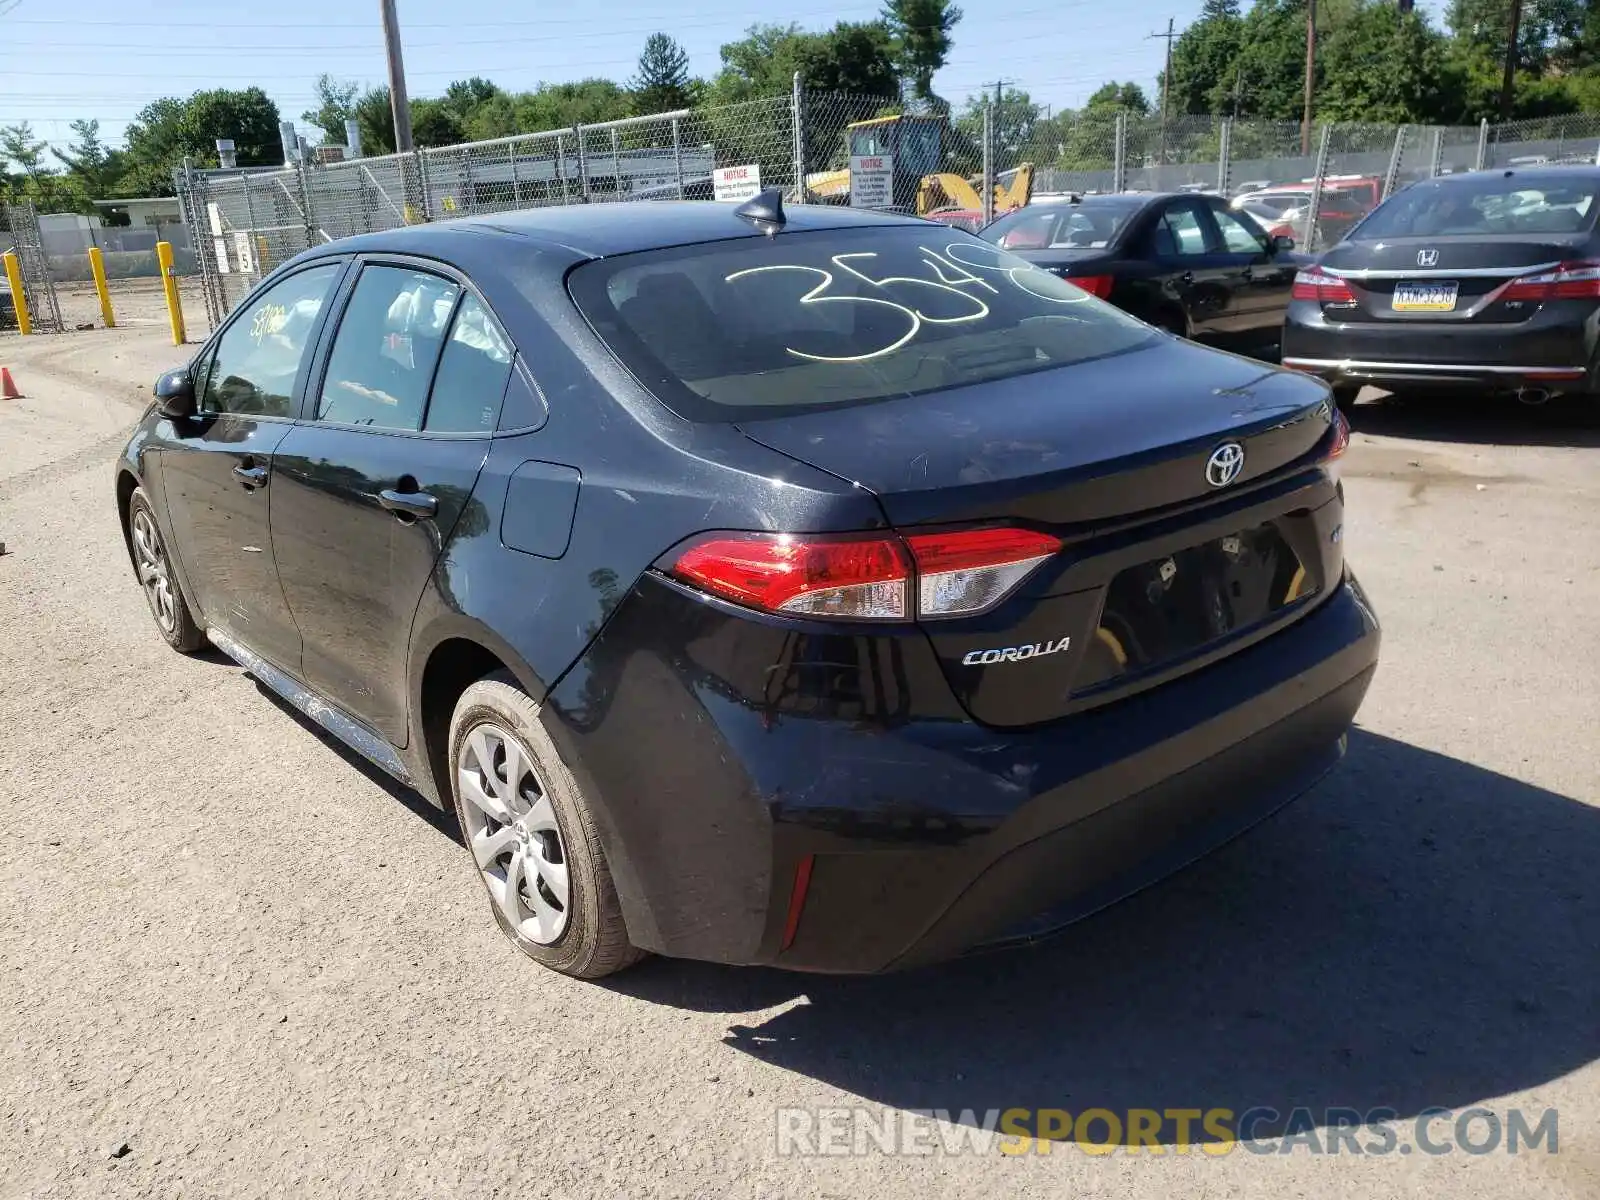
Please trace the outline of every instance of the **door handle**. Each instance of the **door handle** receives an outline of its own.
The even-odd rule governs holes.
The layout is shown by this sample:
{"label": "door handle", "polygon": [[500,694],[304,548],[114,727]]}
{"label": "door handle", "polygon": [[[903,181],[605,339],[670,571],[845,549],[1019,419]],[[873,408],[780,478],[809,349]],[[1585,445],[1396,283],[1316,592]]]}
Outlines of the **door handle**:
{"label": "door handle", "polygon": [[433,495],[423,492],[403,492],[391,489],[385,489],[379,493],[380,505],[400,517],[421,518],[431,518],[437,513],[438,501]]}
{"label": "door handle", "polygon": [[261,487],[267,483],[268,475],[267,469],[261,466],[247,467],[237,465],[233,467],[233,475],[248,488]]}

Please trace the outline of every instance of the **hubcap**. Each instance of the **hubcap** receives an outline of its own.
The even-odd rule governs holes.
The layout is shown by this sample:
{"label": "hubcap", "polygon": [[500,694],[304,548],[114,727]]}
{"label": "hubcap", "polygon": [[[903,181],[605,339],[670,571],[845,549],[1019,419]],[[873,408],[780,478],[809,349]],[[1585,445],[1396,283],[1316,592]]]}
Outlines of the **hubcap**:
{"label": "hubcap", "polygon": [[173,591],[169,567],[159,534],[149,513],[141,508],[134,515],[132,526],[135,555],[140,580],[153,614],[161,628],[168,633],[173,631],[177,622],[176,600]]}
{"label": "hubcap", "polygon": [[464,835],[493,900],[504,918],[523,937],[542,946],[556,942],[567,928],[570,908],[570,883],[565,848],[553,806],[535,774],[527,754],[511,734],[491,722],[474,727],[460,747],[456,769],[463,805]]}

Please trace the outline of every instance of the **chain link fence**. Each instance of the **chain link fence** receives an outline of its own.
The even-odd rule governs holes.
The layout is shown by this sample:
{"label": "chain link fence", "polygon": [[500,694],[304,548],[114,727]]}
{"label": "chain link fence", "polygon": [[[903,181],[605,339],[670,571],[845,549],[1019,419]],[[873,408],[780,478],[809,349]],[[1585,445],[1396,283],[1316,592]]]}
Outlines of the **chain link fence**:
{"label": "chain link fence", "polygon": [[1597,161],[1600,156],[1600,115],[1547,118],[1498,126],[1453,127],[1340,123],[1303,129],[1299,122],[1093,110],[1052,118],[1033,105],[997,103],[949,115],[904,113],[898,98],[808,91],[797,81],[791,94],[391,155],[328,163],[298,162],[277,169],[178,172],[177,189],[200,263],[208,316],[215,325],[267,272],[312,245],[398,226],[556,204],[717,198],[778,186],[792,200],[916,212],[972,229],[1035,197],[1087,192],[1194,190],[1272,205],[1303,248],[1325,248],[1381,199],[1422,178],[1485,167]]}
{"label": "chain link fence", "polygon": [[[64,326],[55,287],[43,242],[38,213],[33,205],[27,202],[13,205],[0,205],[0,253],[10,252],[16,255],[24,302],[30,318],[32,331],[38,333],[61,332]],[[0,274],[0,330],[19,327],[17,298],[13,294],[5,272]]]}

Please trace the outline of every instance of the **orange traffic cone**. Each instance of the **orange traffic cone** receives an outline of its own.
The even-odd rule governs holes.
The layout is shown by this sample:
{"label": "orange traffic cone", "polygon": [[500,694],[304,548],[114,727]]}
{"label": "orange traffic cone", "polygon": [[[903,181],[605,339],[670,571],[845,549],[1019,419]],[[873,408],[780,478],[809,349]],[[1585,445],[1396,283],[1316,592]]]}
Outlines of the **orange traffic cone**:
{"label": "orange traffic cone", "polygon": [[8,367],[0,366],[0,398],[7,399],[17,399],[22,398],[22,394],[15,383]]}

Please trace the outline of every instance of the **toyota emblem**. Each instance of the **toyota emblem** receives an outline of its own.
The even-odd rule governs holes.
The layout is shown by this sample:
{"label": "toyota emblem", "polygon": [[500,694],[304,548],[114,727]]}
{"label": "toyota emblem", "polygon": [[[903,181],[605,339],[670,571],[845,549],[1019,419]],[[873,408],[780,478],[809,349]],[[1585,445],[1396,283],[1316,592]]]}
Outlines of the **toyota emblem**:
{"label": "toyota emblem", "polygon": [[1244,451],[1242,446],[1234,441],[1222,445],[1212,452],[1206,464],[1205,475],[1208,484],[1216,488],[1222,488],[1233,482],[1240,474],[1244,461]]}
{"label": "toyota emblem", "polygon": [[1418,266],[1423,268],[1434,267],[1438,261],[1438,250],[1429,248],[1427,249],[1419,250],[1416,261]]}

